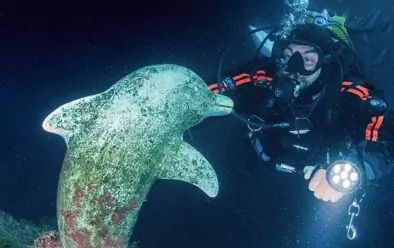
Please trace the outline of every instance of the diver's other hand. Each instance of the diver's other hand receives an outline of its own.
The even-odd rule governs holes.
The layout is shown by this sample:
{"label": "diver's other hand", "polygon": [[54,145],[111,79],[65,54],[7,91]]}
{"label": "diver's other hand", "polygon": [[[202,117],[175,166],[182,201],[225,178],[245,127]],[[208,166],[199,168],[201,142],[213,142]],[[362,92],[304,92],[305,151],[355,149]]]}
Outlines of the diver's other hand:
{"label": "diver's other hand", "polygon": [[[312,178],[309,183],[309,190],[313,191],[315,197],[324,201],[330,201],[335,203],[336,202],[340,199],[341,199],[344,194],[333,189],[329,184],[326,178],[326,170],[324,169],[319,169],[313,174]],[[309,171],[304,169],[305,177],[305,179],[308,179],[306,174]]]}

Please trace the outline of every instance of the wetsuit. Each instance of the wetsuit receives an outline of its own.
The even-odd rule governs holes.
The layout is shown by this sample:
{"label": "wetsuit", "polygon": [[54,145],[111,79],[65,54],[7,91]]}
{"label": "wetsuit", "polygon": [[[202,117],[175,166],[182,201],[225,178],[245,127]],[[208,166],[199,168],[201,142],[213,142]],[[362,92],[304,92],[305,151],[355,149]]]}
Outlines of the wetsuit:
{"label": "wetsuit", "polygon": [[353,161],[358,165],[364,176],[369,181],[373,181],[389,173],[393,164],[392,160],[394,135],[394,112],[388,109],[382,92],[367,86],[359,77],[351,75],[338,75],[336,66],[323,67],[318,80],[307,88],[301,91],[300,95],[290,104],[274,106],[269,106],[269,99],[272,89],[271,85],[275,84],[275,78],[276,66],[272,63],[266,63],[262,68],[252,69],[254,62],[247,65],[236,72],[228,75],[234,75],[223,79],[219,84],[208,85],[210,89],[215,93],[227,94],[235,101],[235,111],[246,116],[255,115],[264,119],[266,123],[286,123],[290,124],[288,128],[274,128],[253,133],[251,137],[252,144],[261,160],[288,164],[300,168],[304,166],[325,162],[328,150],[332,160],[340,156]]}

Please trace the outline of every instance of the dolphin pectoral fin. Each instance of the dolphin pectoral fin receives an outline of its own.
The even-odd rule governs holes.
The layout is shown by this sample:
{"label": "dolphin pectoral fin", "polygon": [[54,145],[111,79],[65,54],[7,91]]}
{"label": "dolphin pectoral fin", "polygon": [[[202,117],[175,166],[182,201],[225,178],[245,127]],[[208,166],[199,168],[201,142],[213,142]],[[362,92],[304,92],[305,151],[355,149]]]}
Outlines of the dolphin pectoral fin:
{"label": "dolphin pectoral fin", "polygon": [[198,187],[203,191],[210,197],[215,197],[218,193],[219,188],[217,176],[214,170],[209,162],[193,147],[185,142],[179,143],[179,149],[172,154],[168,156],[168,160],[164,162],[169,164],[165,167],[161,174],[157,175],[162,179],[171,179],[184,181],[192,184]]}

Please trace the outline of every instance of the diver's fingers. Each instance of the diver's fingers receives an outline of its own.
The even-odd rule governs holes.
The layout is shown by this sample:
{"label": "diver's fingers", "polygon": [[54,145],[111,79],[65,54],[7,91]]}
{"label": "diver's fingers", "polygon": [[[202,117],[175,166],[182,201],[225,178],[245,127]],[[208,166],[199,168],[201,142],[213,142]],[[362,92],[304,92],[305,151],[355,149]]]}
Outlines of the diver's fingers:
{"label": "diver's fingers", "polygon": [[335,192],[333,196],[332,196],[330,200],[332,200],[330,201],[334,203],[337,202],[341,197],[342,199],[342,197],[344,194],[340,192]]}
{"label": "diver's fingers", "polygon": [[325,191],[323,196],[322,199],[324,201],[328,201],[332,199],[336,193],[331,189],[327,188],[326,187],[326,191]]}
{"label": "diver's fingers", "polygon": [[319,184],[315,190],[314,193],[315,197],[319,199],[322,199],[324,195],[327,191],[328,190],[323,180],[320,180]]}
{"label": "diver's fingers", "polygon": [[309,184],[309,190],[314,191],[315,191],[319,184],[322,179],[324,179],[325,175],[325,170],[321,169],[319,169],[313,176]]}

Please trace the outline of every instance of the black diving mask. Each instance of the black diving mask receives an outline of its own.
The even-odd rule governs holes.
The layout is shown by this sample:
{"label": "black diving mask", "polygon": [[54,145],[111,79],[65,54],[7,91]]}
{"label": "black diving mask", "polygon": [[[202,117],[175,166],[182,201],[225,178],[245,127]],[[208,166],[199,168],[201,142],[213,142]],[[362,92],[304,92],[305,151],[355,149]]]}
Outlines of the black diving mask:
{"label": "black diving mask", "polygon": [[288,73],[297,75],[298,74],[302,76],[309,76],[313,74],[319,69],[320,69],[319,61],[315,62],[316,64],[312,70],[307,70],[306,61],[305,63],[306,58],[302,56],[300,52],[296,52],[287,60],[289,61],[282,61],[285,63],[284,66],[283,71]]}
{"label": "black diving mask", "polygon": [[[272,54],[274,59],[276,62],[279,70],[287,73],[292,74],[303,76],[309,76],[313,74],[321,68],[324,63],[327,59],[323,54],[320,48],[312,44],[300,41],[292,40],[280,40],[275,43]],[[292,50],[291,44],[304,46],[308,46],[311,48],[302,52]]]}

